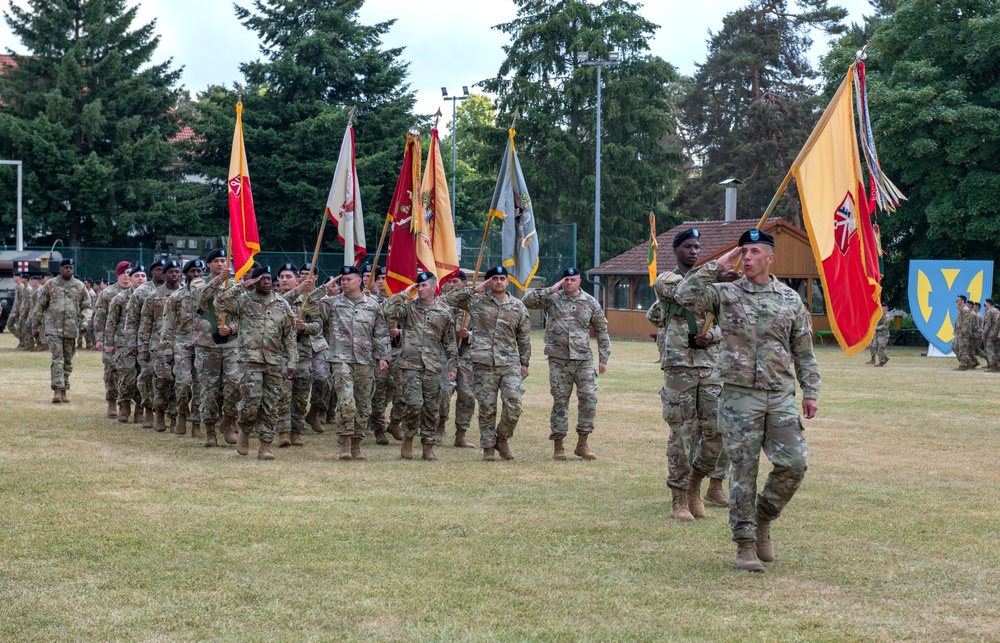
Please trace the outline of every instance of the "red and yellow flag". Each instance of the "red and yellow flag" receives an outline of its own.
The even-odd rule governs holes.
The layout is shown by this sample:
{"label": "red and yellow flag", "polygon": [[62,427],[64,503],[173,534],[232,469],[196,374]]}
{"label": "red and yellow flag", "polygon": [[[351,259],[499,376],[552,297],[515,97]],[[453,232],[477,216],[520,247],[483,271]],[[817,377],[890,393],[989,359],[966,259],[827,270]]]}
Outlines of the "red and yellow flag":
{"label": "red and yellow flag", "polygon": [[422,216],[420,220],[421,227],[417,240],[417,254],[418,262],[422,269],[434,272],[440,284],[448,280],[459,271],[459,266],[456,237],[452,217],[449,192],[440,151],[438,133],[437,129],[432,129],[430,145],[421,188]]}
{"label": "red and yellow flag", "polygon": [[651,212],[649,215],[650,237],[647,262],[648,264],[649,280],[650,286],[653,286],[657,275],[657,259],[656,254],[658,247],[658,243],[656,238],[655,215]]}
{"label": "red and yellow flag", "polygon": [[407,140],[403,163],[390,206],[388,216],[392,221],[387,258],[387,289],[394,294],[400,292],[415,282],[417,274],[417,259],[416,240],[421,228],[420,211],[414,212],[414,191],[418,189],[421,183],[420,165],[421,161],[420,133],[407,133]]}
{"label": "red and yellow flag", "polygon": [[791,171],[796,180],[802,205],[803,217],[821,277],[832,331],[846,355],[854,355],[869,345],[881,314],[879,272],[873,246],[874,240],[868,198],[865,191],[858,152],[853,107],[851,69],[793,164]]}
{"label": "red and yellow flag", "polygon": [[228,176],[228,196],[230,220],[230,233],[231,255],[235,269],[235,277],[238,281],[252,267],[254,255],[260,252],[259,239],[243,137],[242,120],[242,103],[236,103],[236,124],[233,139],[230,166]]}

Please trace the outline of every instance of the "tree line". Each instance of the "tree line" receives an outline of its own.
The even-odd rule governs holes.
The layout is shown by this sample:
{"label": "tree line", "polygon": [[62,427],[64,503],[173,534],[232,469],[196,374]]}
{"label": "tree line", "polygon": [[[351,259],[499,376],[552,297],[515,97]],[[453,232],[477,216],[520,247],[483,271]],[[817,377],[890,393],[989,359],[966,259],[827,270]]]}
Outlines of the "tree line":
{"label": "tree line", "polygon": [[[588,269],[592,255],[595,165],[596,67],[588,63],[617,51],[618,63],[602,68],[602,259],[607,259],[646,239],[646,213],[654,211],[661,231],[682,221],[721,219],[724,199],[719,180],[741,179],[740,217],[756,217],[763,211],[853,58],[866,43],[871,112],[883,167],[909,198],[898,211],[879,216],[886,256],[886,293],[893,304],[903,303],[908,259],[992,259],[1000,246],[1000,0],[875,0],[861,24],[846,24],[847,11],[825,0],[750,0],[729,14],[707,40],[707,56],[690,77],[649,50],[656,29],[629,0],[516,0],[517,14],[496,28],[509,37],[500,69],[477,85],[482,91],[458,107],[457,227],[483,226],[511,116],[518,111],[517,142],[541,223],[577,223],[580,267]],[[382,44],[393,21],[365,25],[358,16],[364,0],[259,0],[233,9],[242,25],[259,37],[260,57],[240,65],[240,79],[223,79],[190,98],[179,86],[180,71],[170,63],[150,63],[159,42],[154,23],[136,25],[136,7],[123,0],[32,0],[10,4],[4,18],[25,49],[0,71],[0,156],[25,159],[25,235],[30,242],[96,246],[152,244],[172,233],[218,236],[227,222],[225,183],[238,85],[244,87],[244,129],[264,248],[298,252],[312,244],[336,160],[335,152],[352,107],[357,107],[356,142],[369,246],[375,246],[399,169],[406,130],[416,122],[426,128],[433,118],[416,113],[403,50]],[[4,243],[13,243],[15,212],[13,171],[0,172]],[[775,216],[802,222],[794,189],[780,200]],[[826,39],[826,53],[816,69],[807,58],[815,36]]]}

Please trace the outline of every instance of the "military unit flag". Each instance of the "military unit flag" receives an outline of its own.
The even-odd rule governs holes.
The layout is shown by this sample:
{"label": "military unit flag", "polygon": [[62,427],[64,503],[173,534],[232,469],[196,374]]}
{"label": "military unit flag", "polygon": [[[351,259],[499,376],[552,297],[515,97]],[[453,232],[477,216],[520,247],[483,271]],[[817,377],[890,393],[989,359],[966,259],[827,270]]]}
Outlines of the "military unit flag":
{"label": "military unit flag", "polygon": [[230,221],[230,233],[231,255],[235,269],[235,279],[239,279],[252,268],[254,257],[260,250],[260,245],[243,138],[242,121],[242,102],[236,104],[236,123],[232,145],[231,158],[227,184]]}
{"label": "military unit flag", "polygon": [[337,227],[339,240],[344,246],[344,265],[360,266],[366,254],[365,236],[361,196],[356,168],[356,164],[353,126],[349,125],[346,129],[332,183],[326,205],[326,214]]}
{"label": "military unit flag", "polygon": [[400,292],[415,282],[418,270],[417,265],[416,240],[421,228],[420,211],[414,218],[414,193],[421,185],[420,175],[421,152],[419,134],[411,131],[407,136],[403,163],[389,208],[387,216],[391,222],[391,228],[387,258],[387,289],[394,294]]}
{"label": "military unit flag", "polygon": [[456,237],[452,217],[449,192],[440,150],[437,128],[431,130],[431,140],[421,188],[421,208],[420,229],[417,240],[417,257],[422,269],[434,273],[441,284],[459,272],[459,264]]}
{"label": "military unit flag", "polygon": [[650,286],[653,286],[657,275],[657,265],[656,254],[658,247],[656,236],[655,216],[652,212],[649,214],[650,238],[647,261],[648,265],[649,279]]}
{"label": "military unit flag", "polygon": [[509,271],[509,281],[522,290],[526,290],[539,265],[539,247],[532,204],[519,162],[514,144],[515,131],[512,127],[509,131],[509,140],[502,159],[498,180],[492,200],[489,215],[500,218],[503,223],[502,234],[502,265]]}

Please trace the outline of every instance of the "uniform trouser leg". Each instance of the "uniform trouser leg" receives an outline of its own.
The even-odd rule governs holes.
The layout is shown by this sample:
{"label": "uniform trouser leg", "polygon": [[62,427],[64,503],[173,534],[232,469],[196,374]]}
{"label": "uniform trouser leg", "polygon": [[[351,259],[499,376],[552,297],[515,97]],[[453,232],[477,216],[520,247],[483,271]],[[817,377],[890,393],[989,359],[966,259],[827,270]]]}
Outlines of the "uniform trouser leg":
{"label": "uniform trouser leg", "polygon": [[310,410],[315,407],[317,414],[324,414],[327,410],[328,391],[330,386],[329,379],[329,365],[325,358],[325,353],[313,353],[312,360],[313,376],[311,393],[310,394]]}
{"label": "uniform trouser leg", "polygon": [[221,348],[223,363],[223,380],[221,396],[221,413],[225,417],[234,419],[238,417],[237,405],[240,395],[239,387],[241,376],[238,359],[238,347],[234,345]]}
{"label": "uniform trouser leg", "polygon": [[422,444],[437,444],[436,429],[438,422],[441,391],[441,374],[423,370],[402,369],[402,377],[404,408],[402,425],[407,437],[413,438],[419,432]]}
{"label": "uniform trouser leg", "polygon": [[455,407],[455,429],[467,431],[471,428],[471,421],[476,409],[476,400],[473,387],[474,377],[472,363],[467,360],[459,359],[455,382],[457,393]]}
{"label": "uniform trouser leg", "polygon": [[138,378],[137,361],[136,357],[130,354],[127,347],[120,346],[116,348],[116,368],[118,372],[118,403],[120,404],[126,401],[130,402],[137,399],[138,393]]}
{"label": "uniform trouser leg", "polygon": [[[808,451],[793,392],[764,391],[725,384],[720,396],[719,413],[719,424],[732,465],[732,476],[729,495],[730,521],[734,542],[756,541],[756,516],[771,521],[777,519],[800,485],[807,469],[806,461]],[[757,495],[757,481],[760,453],[762,449],[773,465],[762,492]]]}
{"label": "uniform trouser leg", "polygon": [[695,439],[695,434],[698,412],[699,385],[701,380],[700,371],[704,370],[710,373],[710,368],[667,367],[664,371],[664,385],[660,392],[663,419],[668,423],[670,430],[668,440],[667,456],[668,462],[668,486],[679,489],[687,489],[691,471],[691,464],[689,459]]}
{"label": "uniform trouser leg", "polygon": [[46,338],[51,353],[50,376],[50,382],[52,390],[69,390],[69,378],[72,372],[72,361],[76,348],[76,339],[50,335]]}
{"label": "uniform trouser leg", "polygon": [[448,380],[447,368],[441,375],[441,383],[439,399],[438,418],[438,426],[443,429],[449,419],[452,394],[457,389],[456,382]]}
{"label": "uniform trouser leg", "polygon": [[194,345],[175,345],[173,356],[173,371],[175,392],[179,413],[187,416],[191,415],[191,403],[193,396],[194,364]]}
{"label": "uniform trouser leg", "polygon": [[390,377],[387,384],[386,399],[392,402],[392,406],[389,416],[389,425],[398,426],[402,425],[405,406],[403,394],[403,371],[399,368],[390,367]]}
{"label": "uniform trouser leg", "polygon": [[177,413],[176,391],[173,378],[173,369],[166,361],[166,353],[153,352],[151,360],[154,364],[154,392],[153,407],[154,411],[163,411],[171,417],[175,417]]}
{"label": "uniform trouser leg", "polygon": [[147,362],[137,359],[138,370],[137,385],[140,397],[140,402],[143,408],[152,409],[154,395],[153,391],[154,383],[154,370],[152,361]]}
{"label": "uniform trouser leg", "polygon": [[386,423],[385,412],[389,399],[387,394],[387,390],[390,386],[391,370],[383,371],[375,368],[374,375],[370,417],[369,424],[373,432],[377,434],[384,433],[386,428]]}
{"label": "uniform trouser leg", "polygon": [[102,353],[102,361],[104,370],[103,375],[106,393],[106,401],[117,401],[118,391],[117,373],[114,367],[114,357],[107,352],[108,345],[106,343]]}
{"label": "uniform trouser leg", "polygon": [[998,356],[997,349],[997,343],[994,341],[985,341],[985,347],[988,365],[994,369],[997,365]]}
{"label": "uniform trouser leg", "polygon": [[374,380],[372,366],[354,363],[333,363],[331,368],[332,376],[332,383],[337,395],[337,434],[363,438],[371,410],[371,399]]}
{"label": "uniform trouser leg", "polygon": [[224,378],[224,356],[221,348],[202,346],[196,346],[194,367],[200,381],[200,397],[197,401],[200,419],[207,425],[214,425],[218,423],[220,415],[220,407]]}
{"label": "uniform trouser leg", "polygon": [[711,371],[708,371],[708,379],[699,379],[697,406],[697,415],[690,461],[691,469],[707,477],[716,477],[720,457],[723,451],[723,437],[718,424],[718,408],[721,385],[717,380],[711,379]]}
{"label": "uniform trouser leg", "polygon": [[295,373],[292,383],[290,406],[290,429],[301,434],[304,427],[304,418],[308,410],[309,397],[312,389],[313,377],[312,351],[310,346],[306,346],[299,349]]}
{"label": "uniform trouser leg", "polygon": [[[521,412],[521,401],[524,391],[523,380],[519,368],[515,366],[494,367],[474,365],[475,379],[474,389],[479,407],[479,422],[481,447],[485,448],[494,447],[498,438],[508,439],[512,436]],[[498,393],[502,407],[499,424],[497,420]]]}
{"label": "uniform trouser leg", "polygon": [[718,457],[715,468],[709,476],[711,479],[718,480],[722,480],[729,477],[730,460],[727,452],[724,447]]}
{"label": "uniform trouser leg", "polygon": [[550,417],[550,440],[563,439],[568,433],[568,424],[569,406],[574,387],[576,388],[578,403],[578,419],[576,428],[577,434],[588,434],[593,432],[597,400],[597,374],[592,362],[587,360],[566,360],[549,357],[550,392],[553,398],[553,405]]}
{"label": "uniform trouser leg", "polygon": [[274,437],[280,426],[282,409],[282,398],[286,388],[282,370],[279,366],[273,365],[252,363],[243,365],[243,370],[240,386],[240,400],[237,405],[238,419],[241,429],[248,433],[256,430],[260,442],[266,444],[273,442]]}

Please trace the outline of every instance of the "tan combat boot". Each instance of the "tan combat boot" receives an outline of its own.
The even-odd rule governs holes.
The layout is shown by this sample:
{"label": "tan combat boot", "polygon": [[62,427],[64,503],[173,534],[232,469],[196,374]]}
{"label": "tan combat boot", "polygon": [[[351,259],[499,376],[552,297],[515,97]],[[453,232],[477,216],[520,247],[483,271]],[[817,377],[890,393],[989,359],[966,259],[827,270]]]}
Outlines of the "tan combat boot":
{"label": "tan combat boot", "polygon": [[53,392],[53,397],[51,403],[54,404],[60,404],[62,401],[61,395],[59,390],[54,389]]}
{"label": "tan combat boot", "polygon": [[289,432],[278,432],[278,447],[283,448],[291,446],[291,441]]}
{"label": "tan combat boot", "polygon": [[311,407],[304,419],[305,423],[309,425],[312,430],[316,433],[323,433],[325,430],[321,423],[318,409],[315,407]]}
{"label": "tan combat boot", "polygon": [[404,433],[397,424],[390,422],[385,431],[398,441],[402,441],[404,437]]}
{"label": "tan combat boot", "polygon": [[723,489],[722,480],[712,478],[710,480],[708,488],[704,497],[704,500],[719,507],[728,507],[728,499]]}
{"label": "tan combat boot", "polygon": [[687,491],[671,487],[672,499],[672,512],[671,517],[675,520],[687,522],[694,521],[694,517],[689,510],[687,504]]}
{"label": "tan combat boot", "polygon": [[511,451],[507,440],[499,437],[497,439],[495,448],[500,457],[506,460],[511,460],[515,459],[515,455]]}
{"label": "tan combat boot", "polygon": [[566,455],[562,438],[558,438],[553,441],[554,443],[553,459],[559,461],[565,461],[568,459]]}
{"label": "tan combat boot", "polygon": [[66,389],[61,389],[59,392],[61,403],[66,404],[70,403],[69,398],[68,400]]}
{"label": "tan combat boot", "polygon": [[375,437],[376,441],[376,444],[381,445],[388,445],[389,441],[384,431],[379,430],[374,432]]}
{"label": "tan combat boot", "polygon": [[483,461],[490,462],[495,462],[497,458],[495,452],[495,447],[483,447]]}
{"label": "tan combat boot", "polygon": [[154,418],[153,427],[155,431],[160,432],[166,432],[165,416],[165,412],[162,410],[158,410],[154,412]]}
{"label": "tan combat boot", "polygon": [[404,436],[402,440],[401,449],[400,455],[401,459],[413,459],[413,454],[412,449],[413,439],[412,437]]}
{"label": "tan combat boot", "polygon": [[205,427],[206,434],[205,447],[215,447],[219,444],[217,444],[216,428],[215,424],[206,424]]}
{"label": "tan combat boot", "polygon": [[108,418],[118,418],[118,411],[116,403],[114,400],[109,400],[108,403],[107,413],[106,414]]}
{"label": "tan combat boot", "polygon": [[304,442],[302,440],[300,432],[292,431],[289,436],[291,446],[304,446]]}
{"label": "tan combat boot", "polygon": [[689,480],[689,486],[687,492],[688,509],[695,518],[702,518],[706,516],[705,507],[700,496],[701,486],[704,476],[696,471],[692,471]]}
{"label": "tan combat boot", "polygon": [[200,422],[191,422],[191,437],[195,439],[199,439],[203,437]]}
{"label": "tan combat boot", "polygon": [[876,362],[875,356],[873,354],[871,358],[868,362],[867,362],[864,364],[870,365],[874,365]]}
{"label": "tan combat boot", "polygon": [[597,456],[589,450],[587,442],[589,433],[578,433],[578,442],[574,452],[575,455],[585,460],[595,460]]}
{"label": "tan combat boot", "polygon": [[241,425],[238,429],[238,435],[236,451],[240,456],[246,456],[249,451],[249,435]]}
{"label": "tan combat boot", "polygon": [[352,460],[351,449],[351,436],[343,435],[338,435],[339,453],[338,460]]}
{"label": "tan combat boot", "polygon": [[141,401],[135,401],[134,414],[133,418],[132,423],[136,424],[140,424],[143,420],[144,414],[144,410],[142,407]]}
{"label": "tan combat boot", "polygon": [[755,543],[753,542],[738,542],[737,555],[734,564],[734,568],[742,571],[762,573],[765,572],[765,567],[758,558]]}
{"label": "tan combat boot", "polygon": [[433,444],[427,443],[422,445],[422,460],[433,461],[437,461],[438,459],[434,453],[433,448]]}
{"label": "tan combat boot", "polygon": [[234,421],[230,418],[224,416],[221,422],[220,430],[226,443],[232,445],[237,443],[237,437],[236,433],[233,429]]}
{"label": "tan combat boot", "polygon": [[151,408],[143,408],[143,415],[141,423],[141,426],[145,428],[151,428],[153,425],[153,412]]}
{"label": "tan combat boot", "polygon": [[467,441],[466,436],[466,431],[461,429],[456,429],[456,435],[454,445],[455,447],[466,448],[475,448],[475,446]]}
{"label": "tan combat boot", "polygon": [[442,444],[444,440],[446,429],[444,422],[440,422],[435,432],[436,444]]}
{"label": "tan combat boot", "polygon": [[119,406],[119,413],[116,420],[120,423],[128,423],[131,415],[131,402],[128,400],[122,402]]}
{"label": "tan combat boot", "polygon": [[775,559],[773,544],[770,533],[770,527],[771,521],[763,520],[758,516],[756,521],[757,525],[756,548],[756,554],[759,560],[763,562],[773,562]]}
{"label": "tan combat boot", "polygon": [[176,419],[176,423],[173,429],[173,433],[179,436],[186,435],[187,431],[187,414],[179,413]]}
{"label": "tan combat boot", "polygon": [[365,456],[361,453],[361,445],[364,438],[358,437],[351,437],[350,444],[350,452],[352,460],[366,460]]}
{"label": "tan combat boot", "polygon": [[257,457],[258,460],[275,460],[275,457],[271,451],[271,447],[270,443],[265,443],[261,442],[259,446]]}

